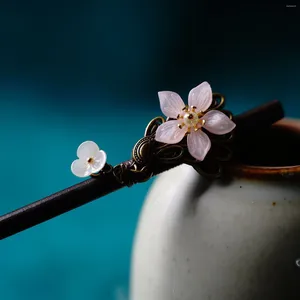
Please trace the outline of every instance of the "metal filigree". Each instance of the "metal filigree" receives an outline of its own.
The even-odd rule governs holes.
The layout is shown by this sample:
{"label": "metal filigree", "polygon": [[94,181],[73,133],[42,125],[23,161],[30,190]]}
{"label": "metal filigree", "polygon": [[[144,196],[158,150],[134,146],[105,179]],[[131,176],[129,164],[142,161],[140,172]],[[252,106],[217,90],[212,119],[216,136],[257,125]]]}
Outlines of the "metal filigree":
{"label": "metal filigree", "polygon": [[[150,121],[146,129],[143,137],[133,147],[131,160],[120,164],[114,167],[112,171],[117,180],[122,184],[130,186],[136,183],[146,181],[154,175],[159,173],[164,170],[177,166],[183,163],[193,166],[195,170],[206,177],[215,178],[220,176],[222,172],[222,163],[231,159],[232,153],[230,146],[230,142],[233,136],[232,132],[228,134],[220,136],[213,135],[206,131],[211,140],[212,146],[204,161],[201,162],[192,157],[187,150],[187,141],[186,136],[179,144],[166,144],[155,141],[155,133],[159,125],[169,120],[162,117],[156,117]],[[227,115],[232,120],[232,113],[223,109],[225,102],[225,97],[218,93],[213,93],[213,102],[209,109],[210,110],[216,109],[221,111]]]}

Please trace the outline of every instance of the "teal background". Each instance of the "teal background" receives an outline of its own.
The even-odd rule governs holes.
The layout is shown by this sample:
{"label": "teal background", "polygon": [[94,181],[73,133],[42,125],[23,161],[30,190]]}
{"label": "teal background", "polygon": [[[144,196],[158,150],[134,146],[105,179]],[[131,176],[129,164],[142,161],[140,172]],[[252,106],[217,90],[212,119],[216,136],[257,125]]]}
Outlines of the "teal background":
{"label": "teal background", "polygon": [[[189,90],[204,80],[210,82],[215,92],[221,92],[227,96],[227,108],[238,113],[273,99],[281,100],[289,117],[299,117],[299,66],[299,22],[294,9],[279,5],[224,4],[220,2],[172,1],[84,1],[13,1],[1,2],[0,17],[0,92],[1,182],[0,215],[79,182],[70,171],[70,164],[76,157],[77,145],[86,140],[93,140],[108,153],[108,163],[116,164],[129,158],[132,146],[141,137],[149,120],[160,114],[157,90],[174,90],[186,98]],[[5,300],[76,299],[128,300],[130,258],[135,228],[143,200],[152,181],[122,190],[0,242],[0,297]]]}

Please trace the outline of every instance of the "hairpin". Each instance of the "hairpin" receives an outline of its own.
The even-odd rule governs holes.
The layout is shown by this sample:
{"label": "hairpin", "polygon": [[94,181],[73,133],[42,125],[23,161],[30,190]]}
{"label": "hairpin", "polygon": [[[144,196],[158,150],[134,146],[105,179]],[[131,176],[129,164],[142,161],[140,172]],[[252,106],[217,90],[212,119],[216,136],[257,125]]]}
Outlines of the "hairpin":
{"label": "hairpin", "polygon": [[284,116],[281,103],[275,100],[238,116],[233,116],[231,112],[224,109],[225,103],[225,97],[221,94],[212,92],[211,86],[205,81],[191,90],[188,96],[188,104],[184,103],[180,96],[176,92],[166,91],[158,93],[161,111],[166,117],[157,117],[151,120],[147,126],[144,135],[133,147],[131,159],[115,166],[108,164],[106,154],[94,141],[86,141],[79,145],[76,158],[71,165],[71,170],[77,177],[90,177],[89,179],[0,217],[0,240],[55,217],[117,190],[125,186],[129,187],[137,183],[143,182],[158,174],[184,163],[192,166],[197,172],[211,180],[222,177],[224,167],[233,163],[235,150],[243,139],[253,136],[257,131],[270,126]]}

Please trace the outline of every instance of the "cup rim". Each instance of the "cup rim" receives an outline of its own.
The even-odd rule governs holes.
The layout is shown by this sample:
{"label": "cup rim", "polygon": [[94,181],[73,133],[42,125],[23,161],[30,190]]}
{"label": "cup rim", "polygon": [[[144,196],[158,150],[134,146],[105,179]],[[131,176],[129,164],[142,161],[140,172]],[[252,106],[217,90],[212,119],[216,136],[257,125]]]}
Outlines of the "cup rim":
{"label": "cup rim", "polygon": [[[228,167],[229,173],[235,177],[242,177],[262,179],[278,179],[283,180],[285,179],[291,181],[295,180],[300,181],[300,165],[284,166],[255,166],[239,163],[234,163]],[[296,119],[291,119],[285,118],[275,123],[273,126],[287,129],[289,131],[297,133],[300,135],[300,120]]]}
{"label": "cup rim", "polygon": [[230,174],[236,177],[243,177],[261,179],[274,179],[274,180],[278,179],[285,180],[283,179],[290,180],[295,180],[300,181],[300,165],[290,166],[271,167],[259,166],[252,166],[240,164],[233,164],[229,169]]}

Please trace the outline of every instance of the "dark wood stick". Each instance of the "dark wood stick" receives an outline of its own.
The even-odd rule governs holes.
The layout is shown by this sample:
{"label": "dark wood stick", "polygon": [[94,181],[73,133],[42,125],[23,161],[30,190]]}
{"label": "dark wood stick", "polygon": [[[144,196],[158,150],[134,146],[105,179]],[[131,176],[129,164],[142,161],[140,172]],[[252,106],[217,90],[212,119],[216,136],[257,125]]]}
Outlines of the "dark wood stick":
{"label": "dark wood stick", "polygon": [[[51,195],[33,203],[6,214],[0,217],[0,239],[3,239],[53,218],[76,208],[108,194],[120,189],[126,185],[119,182],[112,173],[102,173],[97,177],[89,179]],[[269,127],[275,122],[283,118],[284,114],[280,101],[272,101],[238,116],[234,117],[234,121],[237,125],[237,130],[234,142],[236,144],[242,139],[245,133],[250,132],[253,134],[259,130]],[[176,166],[170,165],[162,164],[157,173],[158,174],[168,170]],[[130,165],[130,161],[124,163]]]}

